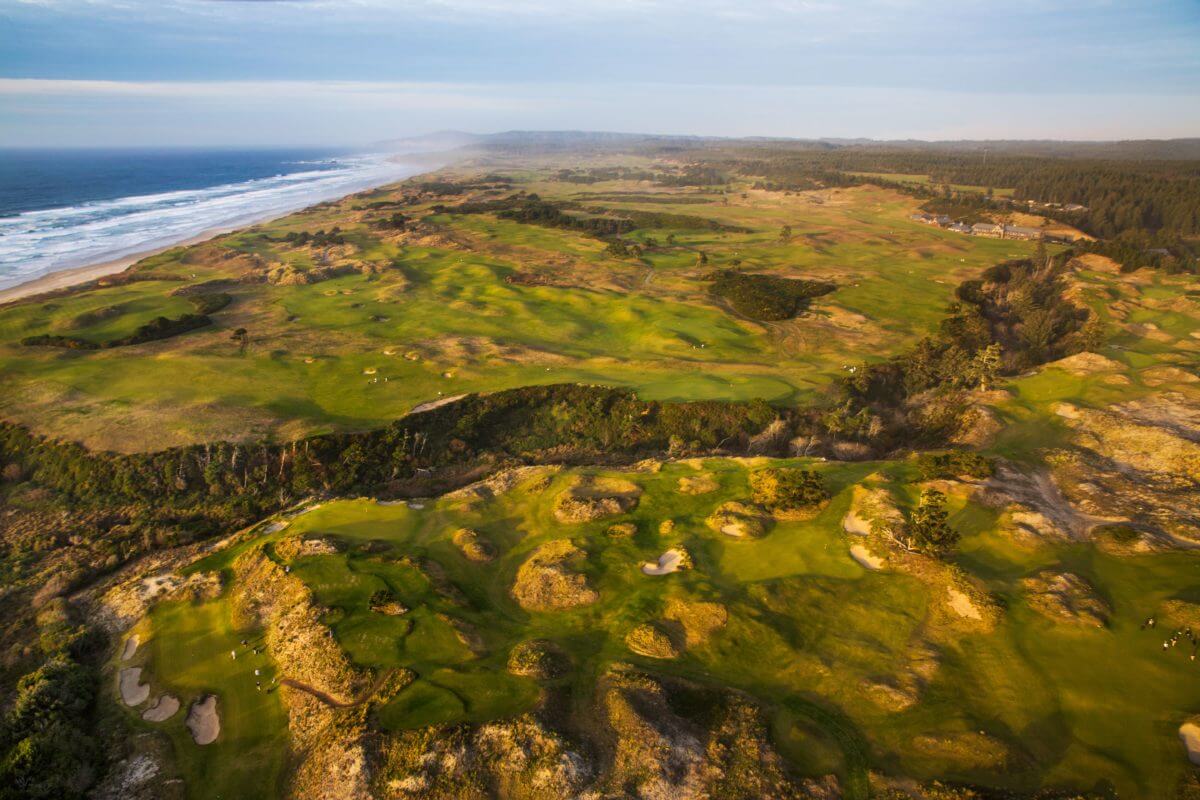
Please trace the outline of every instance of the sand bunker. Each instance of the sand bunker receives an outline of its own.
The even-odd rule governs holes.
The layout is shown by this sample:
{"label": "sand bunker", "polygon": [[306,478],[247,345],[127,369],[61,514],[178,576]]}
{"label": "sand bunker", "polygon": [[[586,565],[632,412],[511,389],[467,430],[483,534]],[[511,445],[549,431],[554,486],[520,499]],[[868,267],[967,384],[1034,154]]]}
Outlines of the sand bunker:
{"label": "sand bunker", "polygon": [[873,570],[878,570],[882,568],[884,563],[883,559],[874,555],[865,547],[859,544],[855,544],[850,547],[850,554],[853,559],[866,569]]}
{"label": "sand bunker", "polygon": [[949,604],[953,611],[963,618],[978,620],[982,620],[982,615],[979,610],[966,594],[952,587],[948,587]]}
{"label": "sand bunker", "polygon": [[1189,761],[1194,764],[1200,765],[1200,724],[1193,722],[1187,722],[1180,726],[1179,731],[1179,735],[1184,745]]}
{"label": "sand bunker", "polygon": [[641,570],[644,574],[654,576],[664,575],[672,573],[679,569],[683,559],[682,551],[672,548],[661,555],[656,563],[647,562],[642,564]]}
{"label": "sand bunker", "polygon": [[203,696],[193,703],[187,716],[186,724],[196,745],[208,745],[215,741],[219,733],[220,726],[217,708],[217,696],[209,694]]}
{"label": "sand bunker", "polygon": [[848,533],[860,535],[869,535],[871,531],[869,522],[858,514],[856,510],[852,508],[847,513],[843,519],[843,529]]}
{"label": "sand bunker", "polygon": [[127,706],[134,707],[142,704],[147,700],[150,692],[150,685],[140,683],[142,668],[138,667],[124,668],[119,672],[119,689],[122,700]]}
{"label": "sand bunker", "polygon": [[138,634],[133,634],[125,641],[121,657],[121,660],[126,661],[132,657],[138,648],[140,640]]}
{"label": "sand bunker", "polygon": [[164,694],[158,698],[156,702],[143,713],[142,718],[147,721],[154,722],[162,722],[172,717],[180,709],[180,702],[178,698],[168,694]]}

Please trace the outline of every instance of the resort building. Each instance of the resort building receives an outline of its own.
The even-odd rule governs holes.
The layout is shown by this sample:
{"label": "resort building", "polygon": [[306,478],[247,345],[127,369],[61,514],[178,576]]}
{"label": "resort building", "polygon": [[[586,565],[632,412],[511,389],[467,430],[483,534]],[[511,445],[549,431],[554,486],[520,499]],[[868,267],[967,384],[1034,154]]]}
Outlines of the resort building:
{"label": "resort building", "polygon": [[991,223],[976,223],[970,227],[972,235],[994,238],[1004,238],[1004,226],[999,224]]}
{"label": "resort building", "polygon": [[1017,226],[1004,226],[1001,238],[1025,240],[1041,240],[1044,236],[1044,232],[1041,228],[1036,228]]}

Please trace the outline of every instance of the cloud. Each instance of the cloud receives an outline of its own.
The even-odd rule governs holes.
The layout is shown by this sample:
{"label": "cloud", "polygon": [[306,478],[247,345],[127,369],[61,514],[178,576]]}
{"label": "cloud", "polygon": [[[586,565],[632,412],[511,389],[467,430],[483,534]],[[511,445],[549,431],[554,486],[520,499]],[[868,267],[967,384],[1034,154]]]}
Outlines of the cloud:
{"label": "cloud", "polygon": [[[407,107],[417,110],[469,109],[473,110],[512,109],[518,100],[498,94],[493,87],[471,84],[347,81],[134,81],[23,79],[0,78],[0,98],[139,98],[174,101],[218,100],[224,103],[255,102],[279,103],[301,101],[317,104],[333,100],[341,104],[376,104],[393,109]],[[321,105],[313,105],[313,111],[319,111]]]}

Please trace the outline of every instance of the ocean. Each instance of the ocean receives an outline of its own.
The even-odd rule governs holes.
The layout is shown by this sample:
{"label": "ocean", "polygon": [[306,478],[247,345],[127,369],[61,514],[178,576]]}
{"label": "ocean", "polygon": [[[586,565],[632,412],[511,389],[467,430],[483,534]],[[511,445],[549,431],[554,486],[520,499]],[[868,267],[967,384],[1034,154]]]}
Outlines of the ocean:
{"label": "ocean", "polygon": [[230,227],[276,216],[316,203],[407,177],[420,171],[415,165],[399,163],[390,155],[307,150],[0,150],[0,290],[61,270],[110,261],[181,242],[206,231]]}

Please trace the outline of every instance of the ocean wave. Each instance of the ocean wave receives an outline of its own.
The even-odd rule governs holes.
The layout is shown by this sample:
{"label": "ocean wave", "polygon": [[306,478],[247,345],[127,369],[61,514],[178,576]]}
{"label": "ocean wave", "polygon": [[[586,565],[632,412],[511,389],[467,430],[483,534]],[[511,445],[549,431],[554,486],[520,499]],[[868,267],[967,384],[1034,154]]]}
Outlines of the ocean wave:
{"label": "ocean wave", "polygon": [[[0,288],[16,285],[57,271],[119,259],[184,241],[204,232],[249,224],[412,175],[418,170],[383,156],[362,156],[296,165],[299,171],[212,187],[173,191],[92,202],[67,207],[24,212],[14,216],[0,217]],[[333,163],[334,167],[316,170],[310,166]]]}

